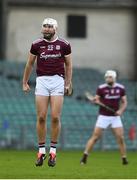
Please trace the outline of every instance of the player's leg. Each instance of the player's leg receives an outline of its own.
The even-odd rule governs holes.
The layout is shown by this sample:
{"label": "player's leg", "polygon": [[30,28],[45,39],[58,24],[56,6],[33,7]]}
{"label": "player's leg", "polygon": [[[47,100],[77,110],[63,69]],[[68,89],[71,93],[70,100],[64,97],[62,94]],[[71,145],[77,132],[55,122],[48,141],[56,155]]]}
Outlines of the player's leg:
{"label": "player's leg", "polygon": [[43,161],[46,156],[45,142],[46,134],[46,118],[48,110],[49,96],[42,96],[36,95],[36,103],[37,117],[37,121],[36,126],[38,139],[39,149],[38,158],[36,164],[36,166],[41,166],[43,163]]}
{"label": "player's leg", "polygon": [[124,131],[122,122],[120,116],[115,116],[117,117],[113,117],[111,120],[112,128],[112,130],[117,140],[119,146],[122,159],[123,164],[128,164],[128,162],[126,156],[126,147],[124,139]]}
{"label": "player's leg", "polygon": [[89,152],[93,149],[94,145],[101,136],[104,129],[105,129],[109,126],[110,122],[108,117],[103,115],[99,115],[97,120],[93,134],[89,140],[88,140],[83,156],[80,162],[82,164],[86,164]]}
{"label": "player's leg", "polygon": [[62,96],[52,96],[50,97],[51,111],[51,141],[56,142],[58,139],[61,127],[60,119],[63,103],[63,101],[64,97]]}
{"label": "player's leg", "polygon": [[117,140],[119,146],[122,159],[122,163],[124,164],[128,164],[126,152],[126,147],[124,139],[124,131],[123,127],[116,127],[118,128],[113,128],[113,133],[114,133]]}
{"label": "player's leg", "polygon": [[98,139],[101,137],[103,129],[99,127],[95,127],[93,134],[90,139],[89,139],[87,143],[84,151],[83,156],[80,162],[82,164],[86,164],[87,162],[88,155],[90,151],[92,151],[93,148]]}
{"label": "player's leg", "polygon": [[60,135],[61,125],[60,118],[62,109],[63,101],[64,97],[60,95],[58,96],[51,96],[50,99],[51,115],[51,144],[50,148],[49,157],[48,165],[51,166],[55,166],[56,162],[56,146],[58,141],[59,133]]}

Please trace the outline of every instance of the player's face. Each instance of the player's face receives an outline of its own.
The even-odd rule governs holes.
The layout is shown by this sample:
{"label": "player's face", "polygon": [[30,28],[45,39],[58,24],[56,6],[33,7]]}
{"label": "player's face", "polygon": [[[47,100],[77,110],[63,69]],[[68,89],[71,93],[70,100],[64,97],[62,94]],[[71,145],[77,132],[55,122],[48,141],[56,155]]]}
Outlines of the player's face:
{"label": "player's face", "polygon": [[42,29],[42,33],[45,39],[50,40],[51,40],[51,39],[55,34],[55,30],[53,26],[54,25],[50,25],[46,24],[44,25],[43,25]]}
{"label": "player's face", "polygon": [[115,81],[112,76],[109,76],[105,77],[105,80],[107,84],[112,86],[115,82]]}

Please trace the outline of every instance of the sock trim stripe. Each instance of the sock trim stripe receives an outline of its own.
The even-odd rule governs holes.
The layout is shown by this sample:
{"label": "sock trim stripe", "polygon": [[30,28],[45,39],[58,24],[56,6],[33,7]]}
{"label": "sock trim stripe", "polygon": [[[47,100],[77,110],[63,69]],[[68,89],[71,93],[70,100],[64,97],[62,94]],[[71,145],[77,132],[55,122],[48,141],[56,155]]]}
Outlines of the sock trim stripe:
{"label": "sock trim stripe", "polygon": [[45,142],[41,142],[43,143],[37,143],[40,145],[45,145]]}
{"label": "sock trim stripe", "polygon": [[51,144],[57,144],[57,142],[51,141]]}
{"label": "sock trim stripe", "polygon": [[45,148],[45,145],[39,145],[39,148]]}
{"label": "sock trim stripe", "polygon": [[50,144],[50,147],[56,148],[56,144]]}

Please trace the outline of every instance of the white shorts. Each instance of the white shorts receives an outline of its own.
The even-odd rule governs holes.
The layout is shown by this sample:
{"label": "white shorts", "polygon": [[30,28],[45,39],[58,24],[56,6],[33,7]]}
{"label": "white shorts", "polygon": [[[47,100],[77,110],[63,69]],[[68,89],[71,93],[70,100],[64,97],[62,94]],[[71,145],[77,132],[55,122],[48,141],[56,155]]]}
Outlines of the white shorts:
{"label": "white shorts", "polygon": [[100,128],[105,129],[109,127],[110,126],[112,128],[116,128],[123,127],[123,126],[120,116],[111,116],[99,115],[95,126]]}
{"label": "white shorts", "polygon": [[64,94],[64,81],[63,77],[62,77],[58,75],[53,75],[55,76],[40,76],[36,78],[36,82],[35,95],[48,96],[63,96]]}

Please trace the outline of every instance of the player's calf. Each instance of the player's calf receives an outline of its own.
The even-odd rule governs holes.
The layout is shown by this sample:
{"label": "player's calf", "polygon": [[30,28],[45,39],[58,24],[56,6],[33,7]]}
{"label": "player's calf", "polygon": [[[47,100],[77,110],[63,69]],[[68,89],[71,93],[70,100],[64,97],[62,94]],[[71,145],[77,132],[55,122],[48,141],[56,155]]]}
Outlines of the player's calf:
{"label": "player's calf", "polygon": [[122,135],[123,136],[118,136],[117,139],[119,146],[122,157],[122,163],[123,165],[127,165],[128,163],[128,161],[126,155],[126,146],[124,140],[124,136]]}

